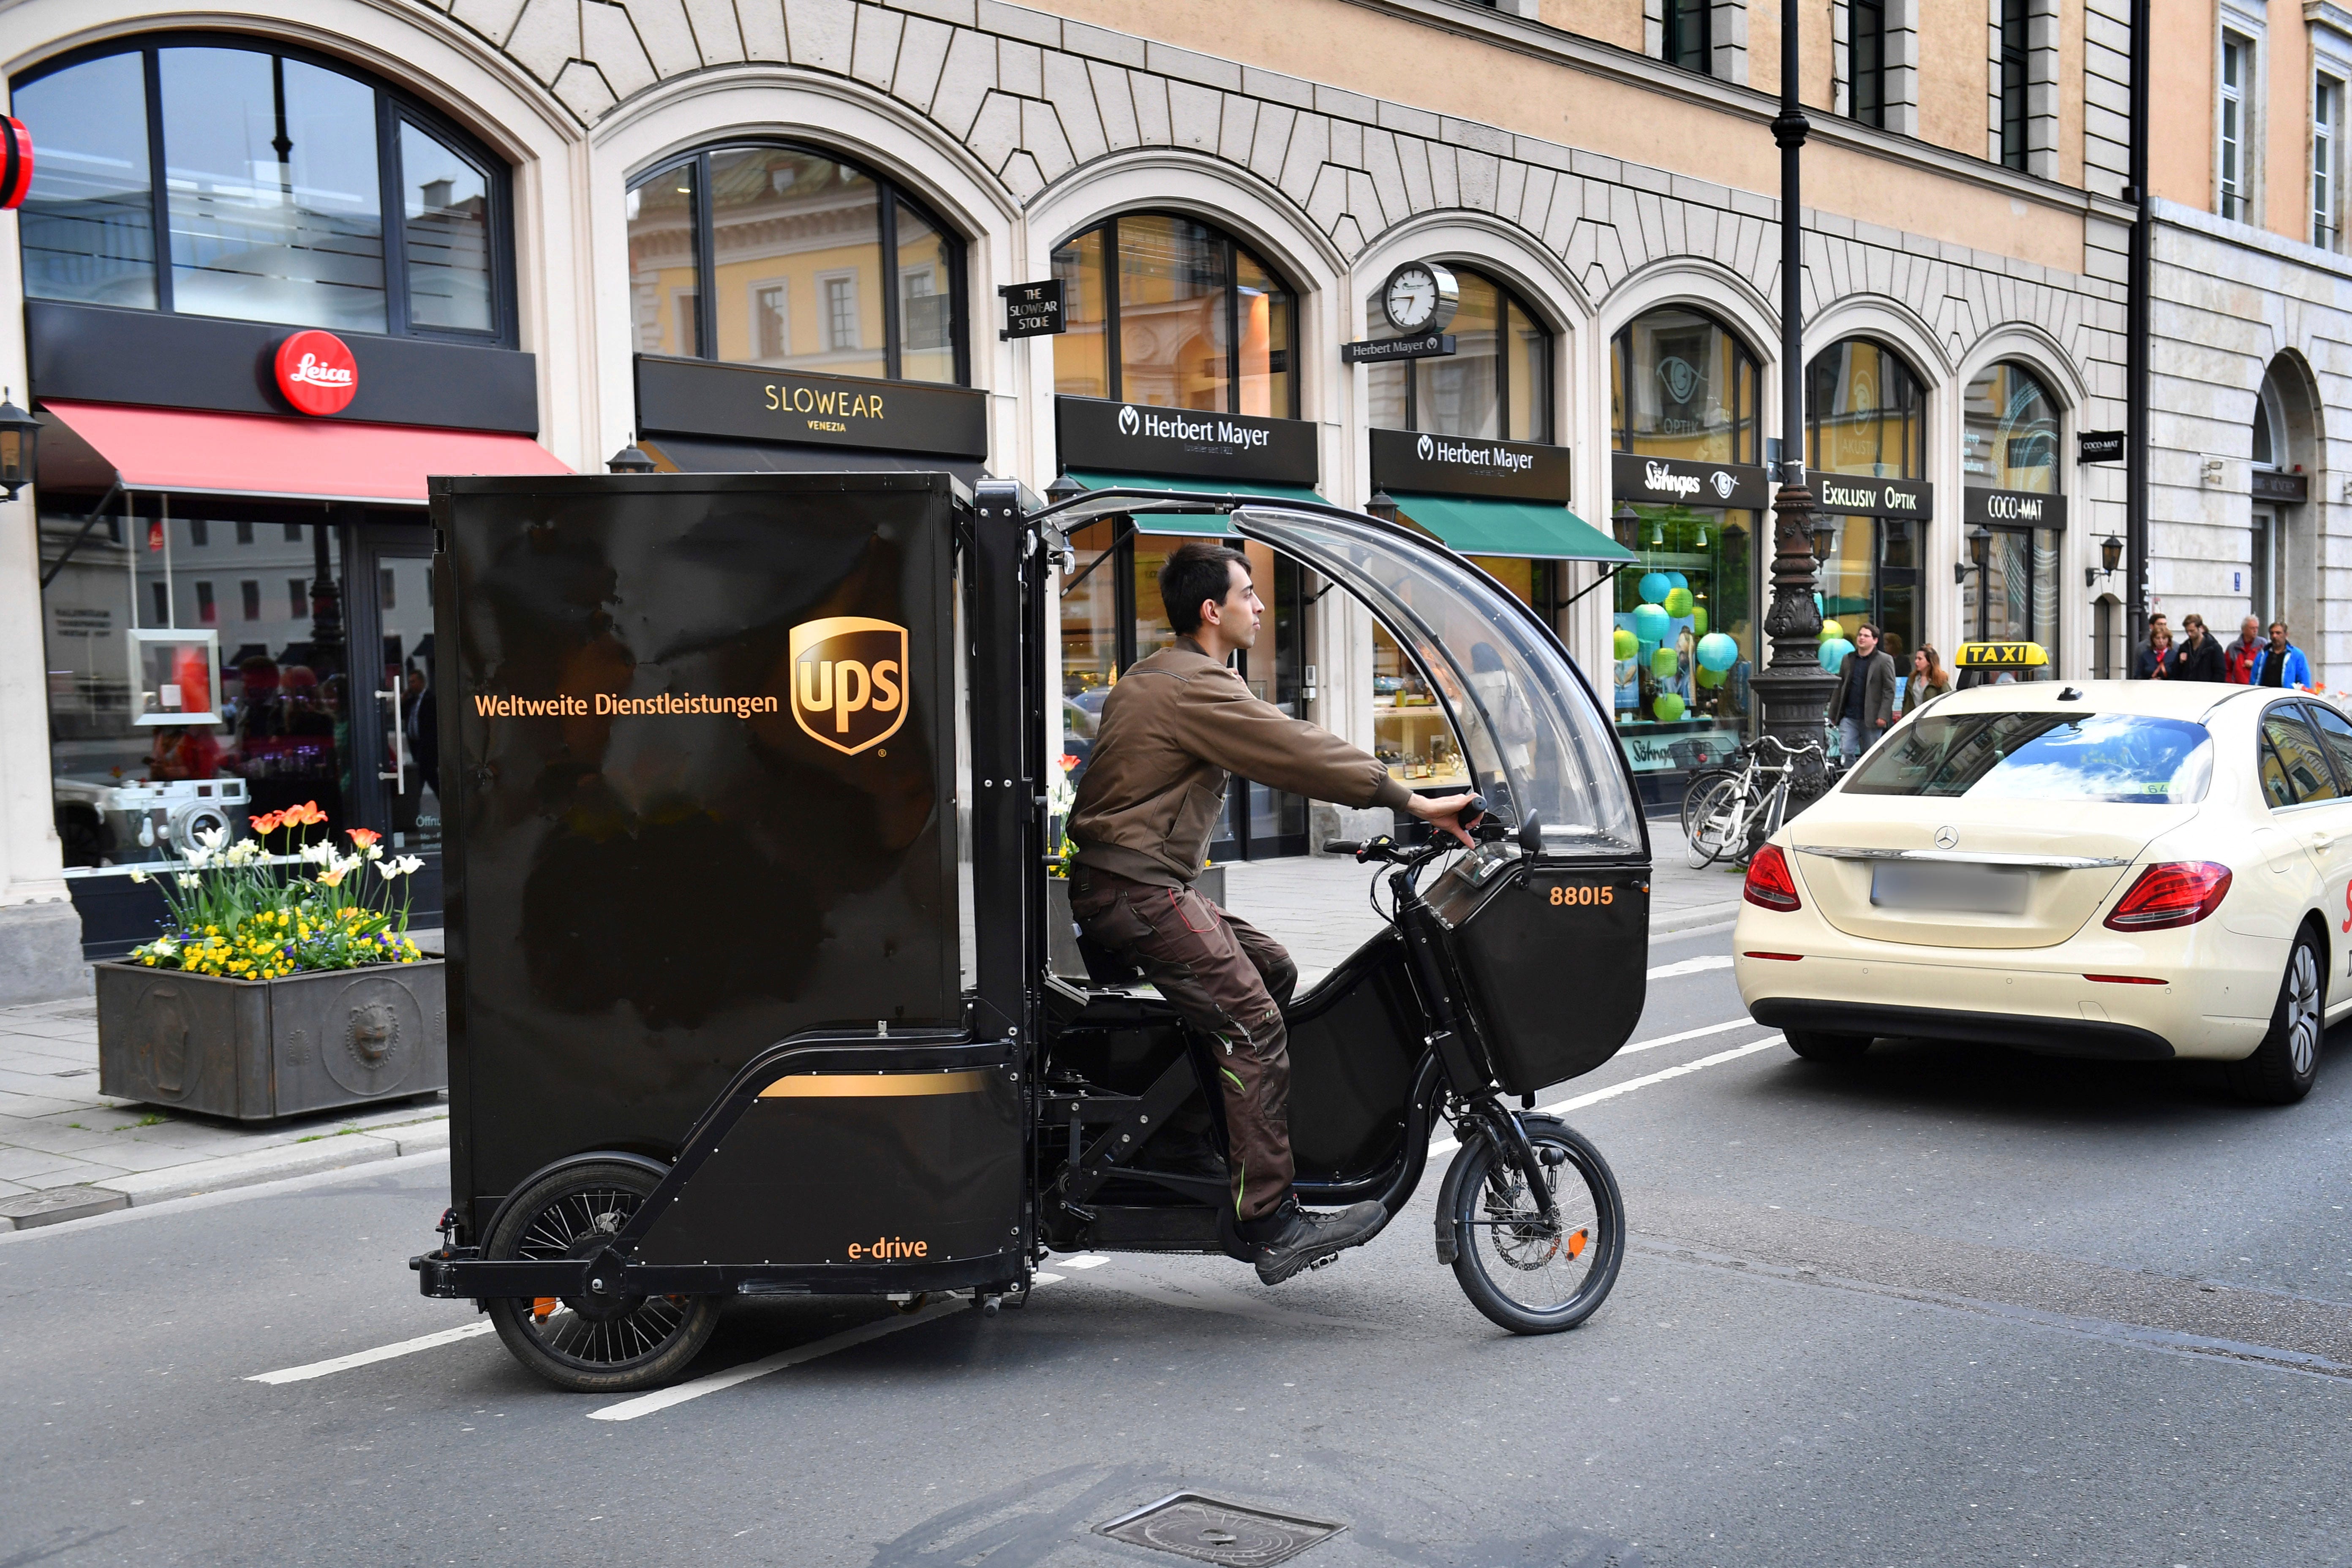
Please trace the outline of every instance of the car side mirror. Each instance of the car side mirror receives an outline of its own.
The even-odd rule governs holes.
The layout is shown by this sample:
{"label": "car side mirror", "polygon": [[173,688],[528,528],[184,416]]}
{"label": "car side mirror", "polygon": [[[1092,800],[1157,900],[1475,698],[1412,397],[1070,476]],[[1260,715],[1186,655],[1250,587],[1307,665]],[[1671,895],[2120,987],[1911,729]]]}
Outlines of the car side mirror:
{"label": "car side mirror", "polygon": [[1540,854],[1542,847],[1539,815],[1530,811],[1520,826],[1517,834],[1517,841],[1523,854],[1532,858]]}

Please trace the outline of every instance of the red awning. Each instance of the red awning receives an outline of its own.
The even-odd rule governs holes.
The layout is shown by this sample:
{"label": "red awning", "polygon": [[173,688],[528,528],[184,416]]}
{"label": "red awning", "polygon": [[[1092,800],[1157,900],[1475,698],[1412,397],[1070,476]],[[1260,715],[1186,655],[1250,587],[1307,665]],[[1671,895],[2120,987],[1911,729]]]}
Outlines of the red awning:
{"label": "red awning", "polygon": [[57,420],[44,434],[40,462],[46,482],[55,457],[59,469],[90,471],[102,488],[106,469],[130,490],[381,503],[424,504],[428,475],[568,475],[572,469],[527,436],[477,431],[79,402],[44,401],[43,409]]}

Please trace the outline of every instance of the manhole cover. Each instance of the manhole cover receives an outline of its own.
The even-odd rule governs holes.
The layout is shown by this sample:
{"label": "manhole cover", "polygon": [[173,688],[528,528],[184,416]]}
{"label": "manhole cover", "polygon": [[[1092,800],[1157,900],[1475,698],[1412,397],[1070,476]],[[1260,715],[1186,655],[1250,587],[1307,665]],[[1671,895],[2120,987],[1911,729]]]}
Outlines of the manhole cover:
{"label": "manhole cover", "polygon": [[1192,1493],[1179,1492],[1097,1528],[1101,1534],[1193,1560],[1241,1568],[1257,1568],[1284,1563],[1344,1529],[1344,1525],[1248,1509]]}

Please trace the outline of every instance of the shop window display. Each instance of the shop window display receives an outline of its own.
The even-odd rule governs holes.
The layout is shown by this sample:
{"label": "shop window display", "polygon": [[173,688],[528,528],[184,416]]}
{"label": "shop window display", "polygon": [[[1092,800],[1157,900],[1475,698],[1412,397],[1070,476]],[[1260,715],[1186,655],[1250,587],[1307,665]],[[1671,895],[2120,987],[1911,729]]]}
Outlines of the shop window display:
{"label": "shop window display", "polygon": [[[352,794],[350,728],[358,707],[351,697],[339,530],[320,525],[211,533],[201,545],[190,522],[160,513],[124,509],[100,521],[68,553],[85,520],[80,512],[43,512],[38,528],[44,571],[63,563],[41,595],[56,816],[68,868],[168,859],[177,848],[166,829],[186,811],[216,802],[226,821],[312,801],[340,824]],[[235,620],[205,622],[201,590],[215,574],[253,572],[257,591],[240,597]],[[287,582],[288,596],[260,595],[264,576]],[[431,625],[422,581],[415,586],[423,626]]]}
{"label": "shop window display", "polygon": [[964,247],[953,234],[887,178],[822,151],[784,144],[751,144],[705,149],[641,175],[627,191],[631,307],[637,347],[643,352],[815,373],[956,384],[965,382]]}
{"label": "shop window display", "polygon": [[[1900,356],[1874,341],[1856,339],[1840,342],[1816,357],[1807,371],[1808,466],[1812,473],[1914,480],[1926,478],[1926,396],[1921,384]],[[1822,512],[1822,524],[1832,532],[1833,543],[1821,568],[1821,612],[1848,632],[1867,619],[1878,627],[1882,645],[1904,674],[1922,640],[1919,574],[1927,518],[1874,517]]]}
{"label": "shop window display", "polygon": [[105,46],[21,75],[11,84],[15,113],[38,127],[39,155],[21,220],[27,297],[361,332],[512,339],[505,165],[418,103],[332,61],[226,36],[211,42],[175,33],[169,42]]}
{"label": "shop window display", "polygon": [[[1630,542],[1641,563],[1618,574],[1614,587],[1613,710],[1620,735],[1638,772],[1684,772],[1726,754],[1743,738],[1752,716],[1749,683],[1758,655],[1755,557],[1759,518],[1753,510],[1682,504],[1630,504],[1637,519]],[[1685,306],[1651,310],[1622,329],[1612,345],[1612,425],[1618,451],[1708,465],[1754,465],[1759,457],[1758,364],[1737,336],[1711,318]]]}

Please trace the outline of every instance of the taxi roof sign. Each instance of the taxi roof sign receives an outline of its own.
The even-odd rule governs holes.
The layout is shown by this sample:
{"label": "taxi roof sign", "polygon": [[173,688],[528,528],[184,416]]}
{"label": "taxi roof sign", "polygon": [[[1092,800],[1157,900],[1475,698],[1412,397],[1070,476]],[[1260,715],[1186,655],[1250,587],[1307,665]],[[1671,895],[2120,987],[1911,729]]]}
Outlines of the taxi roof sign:
{"label": "taxi roof sign", "polygon": [[1957,647],[1953,660],[1956,668],[1974,668],[2040,667],[2048,664],[2048,653],[2041,645],[2031,642],[1964,642]]}

